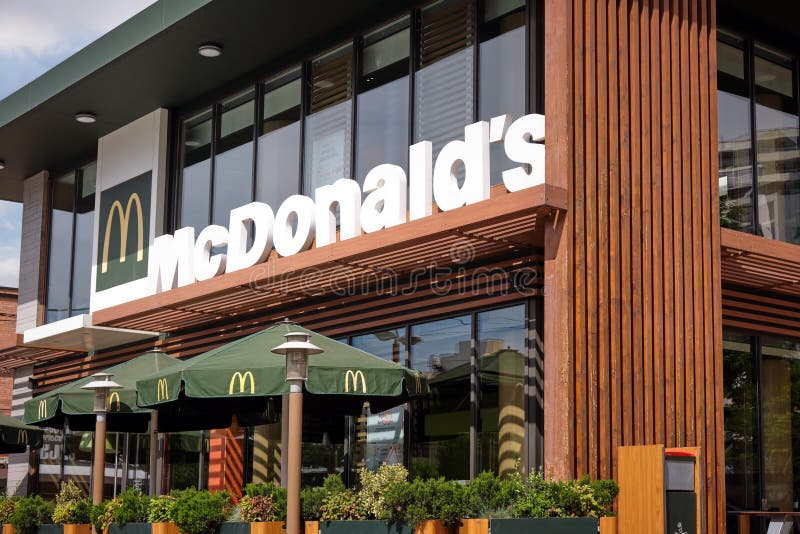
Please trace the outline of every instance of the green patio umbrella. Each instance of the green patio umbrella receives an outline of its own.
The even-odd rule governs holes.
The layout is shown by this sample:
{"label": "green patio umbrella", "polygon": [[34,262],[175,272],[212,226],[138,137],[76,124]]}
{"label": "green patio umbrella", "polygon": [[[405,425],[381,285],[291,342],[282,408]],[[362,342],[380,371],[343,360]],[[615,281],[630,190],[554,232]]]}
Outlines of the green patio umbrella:
{"label": "green patio umbrella", "polygon": [[[132,359],[104,370],[112,375],[114,380],[124,387],[111,391],[108,398],[108,431],[143,433],[147,431],[151,416],[151,411],[137,406],[135,385],[137,380],[162,371],[180,366],[184,363],[161,351],[150,351]],[[94,431],[96,418],[93,408],[94,392],[80,388],[94,379],[90,377],[85,377],[33,398],[25,403],[24,421],[30,424],[62,429],[66,420],[71,430],[86,431]]]}
{"label": "green patio umbrella", "polygon": [[32,448],[38,448],[42,446],[43,440],[43,432],[41,429],[27,425],[12,417],[0,413],[0,453],[24,453],[29,445]]}
{"label": "green patio umbrella", "polygon": [[[159,415],[201,409],[210,414],[220,413],[237,416],[241,425],[250,425],[246,412],[268,408],[266,402],[289,392],[285,377],[285,357],[270,351],[285,341],[284,335],[295,330],[309,334],[311,343],[323,349],[323,353],[309,356],[308,378],[305,387],[305,405],[330,413],[359,414],[365,401],[369,401],[374,412],[381,411],[428,393],[428,382],[425,375],[288,322],[282,322],[256,333],[192,358],[182,367],[168,370],[137,382],[139,406],[159,409]],[[214,428],[208,422],[203,428]]]}

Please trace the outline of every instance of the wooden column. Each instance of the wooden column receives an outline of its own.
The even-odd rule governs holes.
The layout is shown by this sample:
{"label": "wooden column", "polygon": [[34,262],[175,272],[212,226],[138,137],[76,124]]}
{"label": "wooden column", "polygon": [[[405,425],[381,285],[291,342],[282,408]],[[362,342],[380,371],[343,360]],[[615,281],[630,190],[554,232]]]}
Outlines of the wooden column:
{"label": "wooden column", "polygon": [[668,447],[700,446],[704,463],[706,532],[725,531],[722,414],[721,311],[716,120],[716,55],[715,0],[545,0],[545,112],[547,119],[547,181],[569,190],[569,214],[559,225],[551,216],[545,247],[545,468],[560,476],[616,477],[617,446],[661,443]]}

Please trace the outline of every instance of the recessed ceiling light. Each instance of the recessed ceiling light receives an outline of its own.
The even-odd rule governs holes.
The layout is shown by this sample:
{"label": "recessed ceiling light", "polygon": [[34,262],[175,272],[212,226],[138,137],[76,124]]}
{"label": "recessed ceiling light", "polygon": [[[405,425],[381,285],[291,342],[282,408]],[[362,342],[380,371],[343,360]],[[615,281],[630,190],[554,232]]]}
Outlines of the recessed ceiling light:
{"label": "recessed ceiling light", "polygon": [[0,160],[0,170],[6,169],[5,168],[5,162],[4,160]]}
{"label": "recessed ceiling light", "polygon": [[75,120],[80,123],[85,124],[90,124],[96,122],[96,117],[94,114],[87,112],[80,112],[75,115]]}
{"label": "recessed ceiling light", "polygon": [[218,44],[214,43],[202,43],[198,48],[198,52],[201,56],[209,58],[214,58],[220,56],[222,53],[222,46]]}

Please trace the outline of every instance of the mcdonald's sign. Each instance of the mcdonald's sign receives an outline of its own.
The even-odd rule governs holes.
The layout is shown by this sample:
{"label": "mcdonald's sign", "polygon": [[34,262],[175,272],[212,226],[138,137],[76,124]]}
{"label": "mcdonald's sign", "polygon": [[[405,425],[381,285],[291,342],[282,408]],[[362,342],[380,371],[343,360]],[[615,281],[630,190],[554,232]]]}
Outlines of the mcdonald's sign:
{"label": "mcdonald's sign", "polygon": [[119,393],[115,391],[110,394],[108,398],[108,410],[111,411],[115,401],[116,401],[116,408],[115,412],[120,410],[120,398]]}
{"label": "mcdonald's sign", "polygon": [[46,399],[43,399],[39,401],[39,402],[37,415],[39,420],[47,418],[48,412],[47,407],[47,403]]}
{"label": "mcdonald's sign", "polygon": [[150,208],[151,170],[143,174],[100,192],[100,209],[98,215],[98,257],[96,291],[100,291],[147,276],[147,260],[150,230]]}
{"label": "mcdonald's sign", "polygon": [[17,443],[20,444],[26,444],[26,446],[29,442],[28,433],[26,429],[18,429]]}
{"label": "mcdonald's sign", "polygon": [[254,378],[252,372],[248,371],[244,373],[237,371],[232,376],[230,380],[229,389],[229,395],[234,394],[234,385],[238,379],[239,393],[244,393],[246,388],[247,383],[249,380],[250,388],[250,394],[254,394],[255,390],[254,382]]}
{"label": "mcdonald's sign", "polygon": [[157,384],[157,402],[164,400],[169,400],[169,392],[167,378],[163,377],[158,379]]}
{"label": "mcdonald's sign", "polygon": [[347,370],[345,374],[345,392],[351,392],[351,382],[352,384],[352,392],[358,392],[358,385],[360,380],[361,388],[361,392],[366,394],[367,390],[366,380],[362,371],[359,370],[355,371],[351,370]]}

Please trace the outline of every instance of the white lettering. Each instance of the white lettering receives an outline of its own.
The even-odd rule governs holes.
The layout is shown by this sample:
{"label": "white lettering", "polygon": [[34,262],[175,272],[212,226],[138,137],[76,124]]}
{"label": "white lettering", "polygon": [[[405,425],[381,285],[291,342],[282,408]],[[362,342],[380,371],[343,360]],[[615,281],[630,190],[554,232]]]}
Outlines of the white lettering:
{"label": "white lettering", "polygon": [[[230,216],[228,245],[227,252],[226,272],[231,272],[253,266],[266,260],[272,248],[272,229],[274,221],[274,215],[271,207],[265,203],[253,202],[230,211]],[[251,224],[253,228],[254,237],[252,246],[247,250],[249,231]]]}
{"label": "white lettering", "polygon": [[361,225],[366,234],[406,222],[406,200],[407,180],[404,170],[397,165],[383,164],[374,168],[366,175],[364,183],[364,191],[367,195],[361,208]]}
{"label": "white lettering", "polygon": [[344,240],[359,236],[361,232],[360,214],[361,202],[361,192],[358,182],[350,179],[342,178],[331,184],[320,187],[315,190],[316,216],[316,247],[328,245],[336,241],[337,209],[339,214],[340,240]]}
{"label": "white lettering", "polygon": [[[489,198],[490,190],[489,161],[489,123],[482,121],[465,127],[464,141],[457,140],[449,142],[443,147],[436,160],[433,173],[433,193],[436,203],[442,211],[448,211],[484,200]],[[457,174],[460,165],[463,165],[465,171],[463,185],[459,186]]]}
{"label": "white lettering", "polygon": [[410,208],[409,215],[410,220],[417,220],[431,215],[433,199],[432,194],[432,143],[428,141],[423,141],[412,145],[409,149],[409,204]]}
{"label": "white lettering", "polygon": [[[275,217],[274,238],[274,248],[282,256],[290,256],[304,250],[308,249],[313,241],[315,232],[315,204],[311,198],[300,195],[292,195],[285,200],[278,210]],[[293,221],[297,228],[293,230]]]}
{"label": "white lettering", "polygon": [[220,247],[227,244],[228,240],[228,231],[225,227],[218,225],[210,225],[201,231],[197,238],[194,249],[194,272],[195,278],[199,281],[208,280],[224,272],[226,260],[226,255],[221,253],[216,254],[212,254],[213,247]]}
{"label": "white lettering", "polygon": [[502,172],[504,185],[508,191],[513,192],[545,183],[545,147],[543,143],[545,134],[545,116],[536,114],[531,114],[522,117],[513,122],[506,133],[504,148],[507,156],[514,162],[530,165],[530,172],[521,166]]}
{"label": "white lettering", "polygon": [[195,229],[191,227],[184,227],[176,231],[174,235],[166,234],[155,238],[149,257],[148,272],[150,276],[152,294],[187,285],[195,281],[192,261],[193,257],[193,249],[195,241]]}

